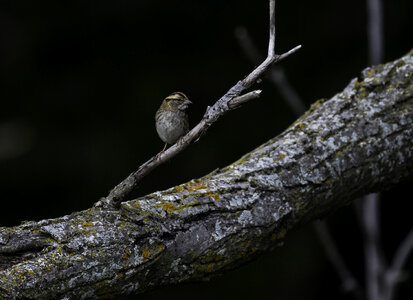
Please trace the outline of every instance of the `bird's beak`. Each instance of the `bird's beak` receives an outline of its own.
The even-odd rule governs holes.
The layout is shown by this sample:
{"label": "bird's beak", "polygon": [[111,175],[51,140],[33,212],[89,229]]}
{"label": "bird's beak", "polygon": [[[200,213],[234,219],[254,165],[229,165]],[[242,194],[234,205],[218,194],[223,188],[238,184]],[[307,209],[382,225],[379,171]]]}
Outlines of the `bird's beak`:
{"label": "bird's beak", "polygon": [[179,109],[182,110],[186,110],[191,103],[192,105],[192,102],[188,100],[185,100],[184,102],[180,104]]}

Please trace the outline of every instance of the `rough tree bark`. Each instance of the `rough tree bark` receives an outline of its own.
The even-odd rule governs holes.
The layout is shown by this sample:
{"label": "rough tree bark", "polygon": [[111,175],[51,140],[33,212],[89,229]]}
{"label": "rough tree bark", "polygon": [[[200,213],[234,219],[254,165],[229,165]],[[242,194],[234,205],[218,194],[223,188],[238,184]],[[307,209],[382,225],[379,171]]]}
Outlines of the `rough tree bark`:
{"label": "rough tree bark", "polygon": [[329,99],[318,100],[308,112],[282,133],[227,167],[216,171],[202,178],[122,204],[120,209],[93,208],[55,219],[24,223],[16,227],[0,228],[0,298],[70,299],[108,297],[123,294],[142,292],[161,285],[208,278],[235,267],[277,246],[289,229],[324,215],[364,194],[389,188],[401,181],[413,177],[413,57],[412,52],[402,58],[384,65],[367,68],[340,93]]}

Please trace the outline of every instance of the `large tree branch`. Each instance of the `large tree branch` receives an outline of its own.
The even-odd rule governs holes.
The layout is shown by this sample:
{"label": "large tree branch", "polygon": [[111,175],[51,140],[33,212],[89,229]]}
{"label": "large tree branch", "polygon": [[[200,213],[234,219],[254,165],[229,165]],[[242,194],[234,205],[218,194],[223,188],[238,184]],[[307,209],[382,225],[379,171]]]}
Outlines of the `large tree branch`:
{"label": "large tree branch", "polygon": [[16,227],[0,229],[0,298],[91,298],[141,292],[162,285],[208,278],[235,267],[277,246],[289,229],[330,212],[360,195],[392,187],[400,181],[413,176],[413,56],[408,55],[388,64],[366,69],[340,93],[331,98],[317,101],[308,112],[285,131],[226,168],[218,170],[202,178],[122,204],[120,209],[93,208],[60,218],[35,222],[26,222]]}

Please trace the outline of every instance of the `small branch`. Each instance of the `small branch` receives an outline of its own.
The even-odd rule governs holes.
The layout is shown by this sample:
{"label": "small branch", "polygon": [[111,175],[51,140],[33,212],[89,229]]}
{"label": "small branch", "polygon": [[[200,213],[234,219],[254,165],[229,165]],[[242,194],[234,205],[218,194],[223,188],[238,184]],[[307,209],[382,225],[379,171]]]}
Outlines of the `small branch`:
{"label": "small branch", "polygon": [[250,87],[256,82],[271,65],[280,61],[281,61],[299,50],[303,46],[299,45],[280,55],[275,55],[272,57],[268,57],[254,70],[243,80],[243,84],[249,88]]}
{"label": "small branch", "polygon": [[239,107],[243,104],[249,101],[260,97],[262,92],[262,90],[255,90],[238,97],[234,98],[228,102],[228,107],[231,109],[235,109]]}
{"label": "small branch", "polygon": [[317,233],[317,234],[327,257],[339,276],[341,280],[344,291],[348,293],[352,293],[356,299],[362,299],[362,294],[359,283],[351,273],[347,267],[335,244],[333,240],[326,224],[324,221],[317,221],[313,223]]}
{"label": "small branch", "polygon": [[[268,56],[261,65],[255,69],[244,79],[240,81],[227,91],[228,92],[216,102],[213,106],[208,108],[201,121],[188,133],[184,136],[176,143],[156,157],[153,157],[140,166],[138,170],[132,173],[123,181],[111,190],[106,198],[103,198],[94,205],[97,207],[117,207],[121,201],[125,201],[126,196],[134,189],[143,178],[157,167],[170,159],[184,150],[192,143],[196,141],[206,132],[209,127],[223,115],[230,110],[229,103],[232,99],[238,97],[243,92],[252,86],[273,63],[280,61],[299,50],[302,46],[298,46],[281,55],[276,55],[274,50],[275,44],[275,0],[270,0],[270,25],[269,52]],[[252,100],[255,97],[249,97],[244,99]]]}
{"label": "small branch", "polygon": [[254,70],[243,80],[243,84],[248,87],[252,86],[273,63],[278,62],[284,59],[297,51],[301,48],[301,44],[297,46],[285,53],[281,55],[275,55],[275,39],[276,35],[275,28],[275,0],[270,0],[270,32],[268,50],[267,58]]}
{"label": "small branch", "polygon": [[284,59],[298,51],[303,46],[299,45],[286,52],[280,55],[276,58],[276,62],[278,62],[284,60]]}
{"label": "small branch", "polygon": [[269,26],[270,30],[269,37],[268,52],[267,57],[269,58],[274,56],[275,54],[275,42],[276,36],[275,17],[275,0],[270,0],[269,19]]}
{"label": "small branch", "polygon": [[383,62],[383,52],[384,47],[383,38],[383,28],[382,7],[381,0],[367,0],[368,25],[368,31],[369,57],[369,61],[371,65],[379,64]]}
{"label": "small branch", "polygon": [[[293,112],[298,116],[302,115],[306,111],[306,107],[304,103],[298,94],[291,85],[288,81],[283,68],[274,64],[269,71],[269,78],[272,83],[276,86],[284,100],[290,107]],[[255,65],[262,61],[262,56],[257,48],[254,44],[248,32],[245,27],[238,27],[235,32],[235,34],[238,40],[240,45],[252,63]]]}
{"label": "small branch", "polygon": [[379,223],[379,206],[379,199],[378,194],[369,194],[361,199],[361,224],[364,237],[364,245],[366,277],[366,295],[368,300],[378,300],[383,299],[382,287],[381,283],[382,275],[384,274],[385,266],[382,253],[382,248],[380,244]]}

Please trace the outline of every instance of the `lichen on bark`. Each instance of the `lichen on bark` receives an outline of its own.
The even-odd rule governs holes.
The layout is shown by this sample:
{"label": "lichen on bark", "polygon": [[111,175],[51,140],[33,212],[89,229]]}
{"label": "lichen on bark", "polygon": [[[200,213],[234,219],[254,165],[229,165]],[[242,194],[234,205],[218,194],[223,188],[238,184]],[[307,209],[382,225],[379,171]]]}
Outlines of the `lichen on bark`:
{"label": "lichen on bark", "polygon": [[9,228],[0,228],[0,298],[72,299],[105,297],[141,292],[162,285],[209,278],[241,264],[279,245],[288,230],[330,212],[363,194],[388,188],[413,175],[413,57],[409,54],[395,61],[366,69],[341,92],[330,99],[322,99],[285,131],[232,164],[203,177],[163,191],[159,191],[122,204],[120,209],[93,208],[56,219],[28,222]]}

